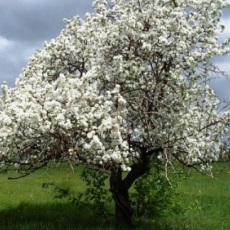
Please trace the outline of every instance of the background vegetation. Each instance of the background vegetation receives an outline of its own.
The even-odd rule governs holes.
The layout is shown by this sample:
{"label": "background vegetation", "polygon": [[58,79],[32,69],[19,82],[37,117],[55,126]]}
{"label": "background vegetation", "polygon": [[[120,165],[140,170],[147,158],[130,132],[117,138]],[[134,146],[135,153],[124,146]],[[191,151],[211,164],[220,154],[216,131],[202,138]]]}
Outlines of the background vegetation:
{"label": "background vegetation", "polygon": [[[93,205],[76,195],[86,190],[85,184],[80,176],[82,168],[76,168],[75,174],[68,166],[63,164],[51,170],[41,170],[25,178],[17,180],[10,180],[6,179],[12,174],[0,174],[0,229],[6,230],[45,229],[50,230],[55,229],[113,229],[113,219],[107,214],[107,219],[99,213],[95,211]],[[225,230],[230,229],[230,221],[229,217],[230,205],[229,201],[230,197],[230,163],[217,163],[213,165],[214,179],[209,176],[204,176],[194,171],[185,171],[181,170],[180,178],[177,182],[176,194],[172,196],[171,203],[168,208],[164,209],[159,205],[165,200],[160,196],[172,195],[170,191],[158,193],[159,187],[155,187],[155,192],[150,195],[159,198],[160,202],[156,205],[162,213],[155,214],[156,218],[151,221],[145,221],[141,223],[142,229],[152,229],[156,227],[160,229],[182,230],[187,229],[200,230],[221,229]],[[107,209],[112,211],[112,203],[107,202]],[[58,199],[57,196],[63,194],[63,199]],[[146,185],[140,189],[149,189]]]}

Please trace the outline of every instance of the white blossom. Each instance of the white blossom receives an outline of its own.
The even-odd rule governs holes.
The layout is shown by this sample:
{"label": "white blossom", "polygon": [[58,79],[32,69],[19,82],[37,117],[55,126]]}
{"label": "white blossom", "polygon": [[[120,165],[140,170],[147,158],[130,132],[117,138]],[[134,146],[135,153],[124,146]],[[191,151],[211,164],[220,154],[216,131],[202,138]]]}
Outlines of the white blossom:
{"label": "white blossom", "polygon": [[209,77],[211,67],[208,62],[214,55],[224,55],[230,53],[229,41],[220,44],[219,38],[223,30],[219,23],[221,9],[230,5],[229,1],[186,0],[177,2],[177,8],[172,1],[132,0],[112,0],[113,7],[107,7],[108,1],[97,0],[93,2],[95,13],[85,15],[85,21],[77,17],[66,21],[66,27],[56,39],[45,43],[44,48],[35,52],[26,68],[17,79],[15,88],[8,89],[5,82],[2,86],[3,95],[0,114],[0,157],[1,161],[20,159],[24,162],[36,164],[45,160],[60,157],[66,157],[110,170],[119,167],[125,171],[131,170],[130,165],[140,159],[144,149],[162,161],[176,159],[189,165],[212,161],[218,157],[229,120],[229,112],[219,115],[217,111],[220,102],[209,85],[204,86],[203,81]]}

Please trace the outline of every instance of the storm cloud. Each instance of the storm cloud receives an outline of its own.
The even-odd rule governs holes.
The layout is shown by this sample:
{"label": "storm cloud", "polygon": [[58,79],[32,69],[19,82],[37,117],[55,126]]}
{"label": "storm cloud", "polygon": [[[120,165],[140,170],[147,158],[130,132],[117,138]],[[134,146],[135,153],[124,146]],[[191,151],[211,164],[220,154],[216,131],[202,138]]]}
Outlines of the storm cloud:
{"label": "storm cloud", "polygon": [[61,30],[65,28],[65,24],[63,18],[71,19],[74,15],[84,16],[86,12],[92,11],[92,0],[67,0],[69,1],[62,0],[52,1],[42,0],[36,1],[38,0],[0,0],[0,82],[6,80],[10,86],[14,86],[15,79],[26,65],[29,57],[33,54],[35,50],[41,48],[46,40],[47,41],[53,38],[57,37]]}

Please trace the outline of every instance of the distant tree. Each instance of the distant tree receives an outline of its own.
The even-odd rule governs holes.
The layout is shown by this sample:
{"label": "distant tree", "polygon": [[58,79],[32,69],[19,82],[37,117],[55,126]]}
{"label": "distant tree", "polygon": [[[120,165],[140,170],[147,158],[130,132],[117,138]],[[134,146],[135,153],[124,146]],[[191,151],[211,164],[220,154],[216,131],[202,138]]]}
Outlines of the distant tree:
{"label": "distant tree", "polygon": [[167,166],[175,160],[188,167],[207,166],[209,162],[217,160],[222,144],[222,140],[229,122],[229,113],[218,113],[220,102],[214,92],[207,83],[211,72],[218,72],[210,63],[212,56],[230,54],[229,39],[220,44],[219,37],[224,27],[220,24],[221,10],[230,5],[230,1],[216,0],[140,0],[97,0],[93,2],[94,10],[92,14],[87,13],[84,20],[77,17],[67,21],[67,26],[55,40],[45,44],[43,49],[35,52],[26,68],[17,80],[15,87],[7,90],[0,116],[0,158],[3,167],[14,164],[22,172],[30,173],[52,161],[63,160],[89,165],[96,170],[102,169],[110,173],[110,188],[115,204],[117,228],[132,227],[132,210],[129,197],[129,190],[135,180],[148,172],[152,161],[157,158]]}

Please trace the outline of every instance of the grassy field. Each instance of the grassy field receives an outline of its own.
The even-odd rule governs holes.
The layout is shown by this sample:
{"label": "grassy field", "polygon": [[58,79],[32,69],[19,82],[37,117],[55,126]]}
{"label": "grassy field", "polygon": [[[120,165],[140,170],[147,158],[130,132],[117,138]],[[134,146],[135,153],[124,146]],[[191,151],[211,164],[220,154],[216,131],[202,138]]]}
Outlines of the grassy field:
{"label": "grassy field", "polygon": [[196,172],[192,172],[191,177],[186,179],[182,180],[179,189],[182,195],[181,199],[186,206],[187,203],[188,210],[186,213],[180,216],[176,216],[172,221],[172,225],[174,230],[190,229],[195,230],[230,230],[230,220],[229,216],[230,210],[230,163],[218,163],[213,166],[213,171],[214,177],[204,176]]}
{"label": "grassy field", "polygon": [[41,229],[45,230],[80,229],[85,229],[100,228],[104,221],[92,214],[90,207],[82,208],[80,204],[73,204],[65,199],[54,199],[55,194],[56,196],[55,190],[51,187],[47,189],[43,188],[43,183],[54,183],[63,188],[71,188],[71,192],[74,193],[84,191],[85,187],[84,183],[79,178],[79,170],[74,172],[66,164],[48,171],[46,170],[41,170],[27,177],[16,180],[9,180],[7,179],[9,175],[0,175],[0,181],[1,185],[0,190],[0,230],[10,230]]}
{"label": "grassy field", "polygon": [[[42,183],[54,183],[59,186],[65,188],[70,188],[72,193],[84,191],[85,187],[84,183],[79,178],[79,168],[74,174],[67,165],[62,165],[51,170],[41,170],[25,178],[14,180],[8,180],[8,174],[0,174],[0,230],[19,230],[34,229],[52,230],[95,229],[104,229],[105,224],[104,219],[94,215],[90,207],[83,208],[80,204],[76,203],[72,204],[67,199],[54,199],[55,193],[53,187],[46,189],[42,187]],[[177,215],[173,213],[167,220],[168,225],[165,229],[180,230],[188,229],[197,230],[230,230],[230,220],[229,216],[230,210],[230,163],[223,163],[214,165],[214,179],[209,176],[204,176],[193,171],[190,177],[182,178],[178,189],[179,195],[178,200],[182,203],[186,211],[182,214]]]}

